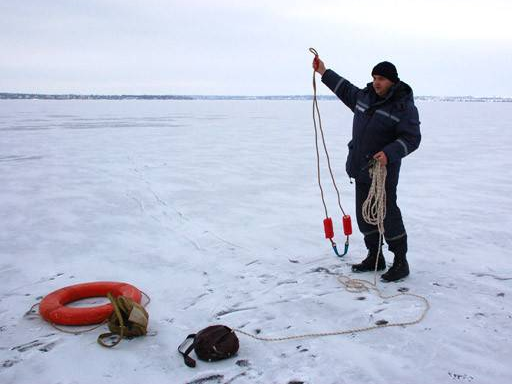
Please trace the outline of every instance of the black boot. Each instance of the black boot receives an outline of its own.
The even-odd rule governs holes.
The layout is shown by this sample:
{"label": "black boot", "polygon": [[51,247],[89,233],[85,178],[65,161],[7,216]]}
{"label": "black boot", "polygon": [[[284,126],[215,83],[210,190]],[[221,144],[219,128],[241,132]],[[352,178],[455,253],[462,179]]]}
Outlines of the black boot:
{"label": "black boot", "polygon": [[407,244],[407,237],[406,235],[398,239],[390,241],[388,241],[389,250],[395,254],[393,264],[386,273],[381,276],[382,281],[387,282],[391,282],[399,280],[404,278],[410,274],[409,267],[406,257],[406,254],[408,249]]}
{"label": "black boot", "polygon": [[[365,235],[364,240],[366,246],[368,250],[368,254],[366,258],[359,264],[352,265],[352,272],[366,272],[375,270],[375,265],[377,253],[379,249],[379,242],[380,236],[378,232],[375,232],[368,235]],[[386,263],[382,251],[382,241],[378,261],[377,270],[380,271],[386,268]]]}
{"label": "black boot", "polygon": [[[375,265],[376,259],[377,249],[369,250],[367,257],[360,263],[352,265],[352,272],[366,272],[375,270]],[[380,271],[385,269],[386,265],[382,250],[381,250],[379,254],[377,265],[377,270]]]}
{"label": "black boot", "polygon": [[386,282],[393,282],[404,278],[409,275],[409,266],[405,254],[401,255],[396,254],[393,264],[388,271],[381,276],[381,279]]}

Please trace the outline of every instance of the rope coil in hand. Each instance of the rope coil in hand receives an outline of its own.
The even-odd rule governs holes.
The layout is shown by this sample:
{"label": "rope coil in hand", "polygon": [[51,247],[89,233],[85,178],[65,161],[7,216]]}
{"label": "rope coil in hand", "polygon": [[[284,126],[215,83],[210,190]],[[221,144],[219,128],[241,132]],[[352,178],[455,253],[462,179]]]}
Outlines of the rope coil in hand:
{"label": "rope coil in hand", "polygon": [[378,161],[376,160],[371,160],[369,170],[371,180],[371,184],[367,198],[364,202],[362,208],[362,214],[363,218],[368,224],[377,226],[379,234],[378,249],[375,263],[374,276],[374,280],[373,284],[376,285],[378,261],[382,246],[382,240],[384,233],[384,221],[386,214],[386,193],[385,186],[387,174],[387,168]]}

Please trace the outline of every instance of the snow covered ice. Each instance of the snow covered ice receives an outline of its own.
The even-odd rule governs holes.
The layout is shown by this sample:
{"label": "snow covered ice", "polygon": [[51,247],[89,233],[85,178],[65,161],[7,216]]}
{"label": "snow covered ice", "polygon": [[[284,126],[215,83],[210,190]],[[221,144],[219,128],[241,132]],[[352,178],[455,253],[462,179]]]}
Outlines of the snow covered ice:
{"label": "snow covered ice", "polygon": [[[409,238],[411,275],[403,282],[378,285],[388,295],[404,289],[427,297],[432,307],[425,320],[416,326],[380,329],[358,334],[272,343],[257,341],[239,334],[241,346],[237,357],[215,363],[198,362],[196,369],[186,367],[176,349],[186,336],[212,324],[223,324],[268,337],[349,329],[372,325],[379,321],[408,321],[420,315],[423,303],[408,297],[384,301],[372,293],[351,294],[336,281],[335,273],[354,277],[349,268],[366,254],[361,236],[355,228],[348,256],[337,260],[323,234],[323,210],[317,184],[311,101],[74,101],[1,100],[0,109],[0,383],[14,383],[302,383],[509,383],[512,379],[512,262],[512,173],[512,103],[418,102],[423,139],[420,149],[404,160],[398,194]],[[112,350],[100,347],[95,340],[106,327],[77,336],[59,332],[28,310],[45,295],[66,285],[103,280],[130,282],[151,296],[149,336],[122,342]],[[343,170],[351,128],[351,112],[339,101],[320,101],[322,120],[344,207],[355,219],[353,186]],[[324,162],[323,181],[338,243],[342,244],[341,216]],[[372,280],[372,273],[355,276]],[[393,260],[385,247],[388,262]]]}

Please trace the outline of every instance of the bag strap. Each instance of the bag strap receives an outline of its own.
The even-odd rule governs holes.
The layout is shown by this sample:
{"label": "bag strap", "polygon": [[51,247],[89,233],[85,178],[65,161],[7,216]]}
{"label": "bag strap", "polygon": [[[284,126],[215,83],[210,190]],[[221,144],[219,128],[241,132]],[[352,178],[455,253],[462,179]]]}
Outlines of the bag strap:
{"label": "bag strap", "polygon": [[114,311],[119,321],[119,325],[120,331],[119,337],[114,343],[110,344],[106,344],[103,340],[104,339],[111,336],[116,333],[111,332],[102,334],[98,336],[97,342],[104,347],[111,348],[117,345],[123,339],[125,327],[123,318],[117,302],[110,292],[107,295],[113,306]]}
{"label": "bag strap", "polygon": [[[195,338],[196,334],[191,334],[186,337],[186,339],[180,345],[178,348],[178,352],[183,355],[184,359],[184,363],[189,367],[193,368],[196,366],[196,362],[192,357],[188,356],[194,348],[195,346]],[[189,339],[194,339],[190,346],[183,352],[182,349]]]}

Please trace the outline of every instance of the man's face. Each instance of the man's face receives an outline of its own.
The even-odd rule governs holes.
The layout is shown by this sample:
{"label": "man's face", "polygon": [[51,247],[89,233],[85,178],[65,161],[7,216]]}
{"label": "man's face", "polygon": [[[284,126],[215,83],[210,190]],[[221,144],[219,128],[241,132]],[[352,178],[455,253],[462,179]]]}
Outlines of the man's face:
{"label": "man's face", "polygon": [[373,75],[373,87],[378,96],[383,97],[387,94],[389,90],[394,83],[392,82],[388,79],[382,76],[378,75]]}

